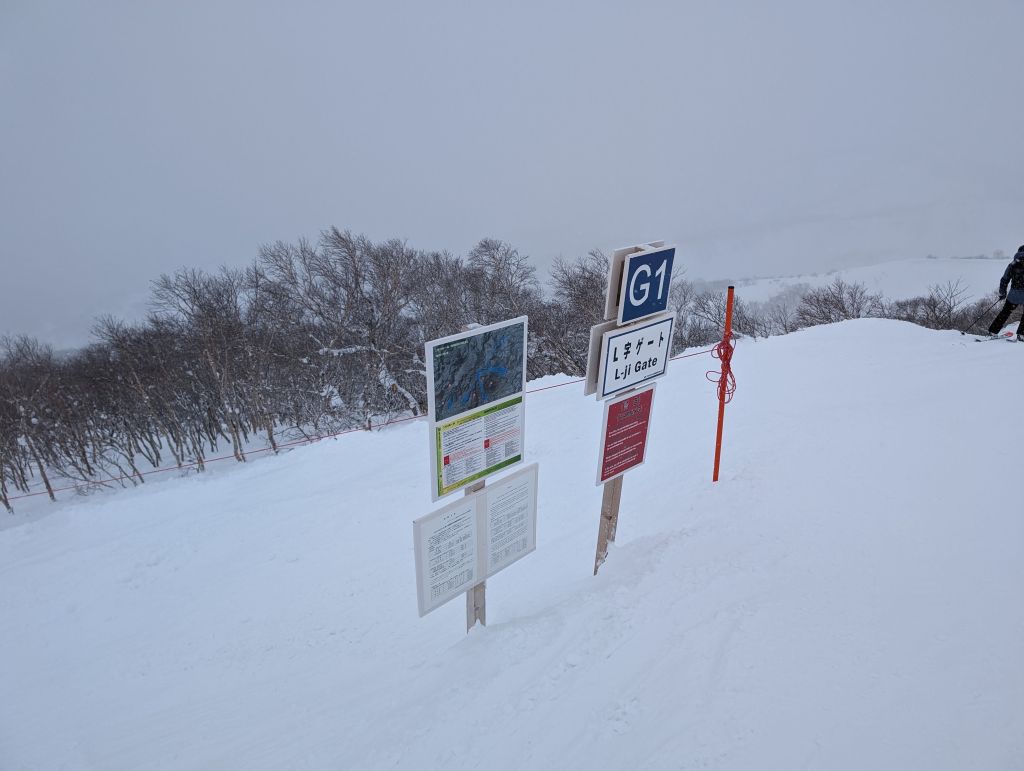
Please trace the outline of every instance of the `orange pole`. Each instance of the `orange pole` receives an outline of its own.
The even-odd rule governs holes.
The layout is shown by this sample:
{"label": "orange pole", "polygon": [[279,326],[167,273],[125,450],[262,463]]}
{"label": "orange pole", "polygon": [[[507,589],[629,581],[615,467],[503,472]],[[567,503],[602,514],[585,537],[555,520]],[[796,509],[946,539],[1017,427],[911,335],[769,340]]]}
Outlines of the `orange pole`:
{"label": "orange pole", "polygon": [[[720,465],[727,386],[727,373],[723,371],[719,384],[719,403],[713,477],[713,482],[718,482]],[[734,287],[729,285],[727,292],[726,313],[722,343],[722,347],[731,345],[731,339],[732,331],[731,327],[734,297]]]}

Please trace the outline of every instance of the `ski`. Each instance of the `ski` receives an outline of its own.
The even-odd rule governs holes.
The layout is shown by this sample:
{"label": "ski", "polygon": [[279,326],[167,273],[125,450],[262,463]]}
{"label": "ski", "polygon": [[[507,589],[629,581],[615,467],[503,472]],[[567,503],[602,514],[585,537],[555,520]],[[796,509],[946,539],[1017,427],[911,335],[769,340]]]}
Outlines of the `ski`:
{"label": "ski", "polygon": [[995,336],[980,338],[975,338],[975,342],[989,342],[1003,340],[1014,342],[1016,342],[1015,337],[1015,333],[1011,332],[1008,332]]}

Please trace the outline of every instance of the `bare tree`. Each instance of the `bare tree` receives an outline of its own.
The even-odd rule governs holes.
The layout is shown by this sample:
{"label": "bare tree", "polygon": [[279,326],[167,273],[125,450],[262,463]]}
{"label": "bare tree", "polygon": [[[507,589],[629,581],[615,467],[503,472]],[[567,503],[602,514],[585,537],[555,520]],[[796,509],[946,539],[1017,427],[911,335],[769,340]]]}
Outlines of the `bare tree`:
{"label": "bare tree", "polygon": [[862,283],[847,283],[840,277],[836,277],[831,284],[824,287],[813,289],[804,296],[796,312],[796,318],[801,327],[812,326],[871,316],[880,316],[883,310],[881,295],[869,292]]}
{"label": "bare tree", "polygon": [[529,264],[529,258],[505,242],[485,237],[467,254],[468,273],[470,293],[468,298],[474,322],[487,324],[522,315],[528,315],[539,300],[539,288],[535,268]]}
{"label": "bare tree", "polygon": [[[340,427],[373,425],[398,414],[419,415],[426,407],[425,341],[457,332],[469,322],[490,323],[521,315],[530,316],[528,376],[585,373],[590,327],[602,321],[609,259],[597,249],[575,260],[556,259],[544,295],[528,257],[504,241],[483,238],[464,258],[444,252],[421,252],[396,239],[380,242],[331,227],[316,239],[263,245],[247,270],[183,270],[160,277],[152,286],[151,315],[141,324],[126,324],[110,317],[97,321],[94,344],[61,358],[32,338],[8,338],[0,343],[0,503],[11,511],[13,493],[28,492],[38,483],[54,498],[54,479],[67,479],[79,486],[143,483],[146,468],[169,462],[201,469],[225,441],[238,461],[245,461],[247,442],[256,435],[276,450],[281,435],[322,436]],[[926,296],[890,302],[840,278],[817,290],[798,286],[767,304],[736,301],[732,321],[736,334],[757,337],[788,333],[804,326],[867,316],[899,318],[935,328],[963,328],[983,314],[991,322],[990,297],[971,303],[959,281],[932,287]],[[676,313],[674,351],[720,340],[725,314],[725,292],[699,290],[679,273],[670,288],[670,305]]]}
{"label": "bare tree", "polygon": [[529,375],[534,377],[557,372],[576,376],[583,375],[586,370],[590,328],[603,320],[605,285],[609,265],[607,257],[598,250],[593,250],[586,255],[570,262],[561,258],[555,259],[549,283],[553,293],[549,300],[535,302],[530,318]]}

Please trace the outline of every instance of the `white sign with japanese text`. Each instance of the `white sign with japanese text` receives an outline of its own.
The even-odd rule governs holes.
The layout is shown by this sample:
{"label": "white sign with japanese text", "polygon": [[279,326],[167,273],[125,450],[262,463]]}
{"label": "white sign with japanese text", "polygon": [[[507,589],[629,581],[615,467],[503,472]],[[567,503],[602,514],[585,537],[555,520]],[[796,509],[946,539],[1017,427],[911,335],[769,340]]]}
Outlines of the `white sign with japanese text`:
{"label": "white sign with japanese text", "polygon": [[538,464],[532,464],[521,471],[499,480],[485,489],[486,503],[487,577],[491,576],[535,550],[536,544],[537,478]]}
{"label": "white sign with japanese text", "polygon": [[471,588],[483,579],[479,571],[478,524],[478,499],[472,495],[414,521],[414,536],[419,615],[422,616]]}
{"label": "white sign with japanese text", "polygon": [[596,396],[599,400],[608,398],[625,390],[664,376],[667,371],[674,325],[674,313],[668,312],[639,323],[607,332],[603,336]]}
{"label": "white sign with japanese text", "polygon": [[413,530],[419,616],[423,616],[480,583],[535,550],[536,538],[538,464],[534,463],[472,494],[414,521]]}

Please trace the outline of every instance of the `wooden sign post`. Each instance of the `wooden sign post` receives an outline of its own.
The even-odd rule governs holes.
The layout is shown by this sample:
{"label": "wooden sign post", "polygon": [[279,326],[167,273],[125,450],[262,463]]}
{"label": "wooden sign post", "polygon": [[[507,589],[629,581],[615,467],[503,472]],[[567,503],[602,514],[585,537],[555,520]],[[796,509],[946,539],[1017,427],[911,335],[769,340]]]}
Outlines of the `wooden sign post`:
{"label": "wooden sign post", "polygon": [[[478,620],[482,626],[486,626],[486,579],[466,591],[466,630],[468,634]],[[465,497],[474,495],[484,489],[487,480],[481,481],[465,489]]]}
{"label": "wooden sign post", "polygon": [[624,476],[619,476],[603,484],[602,505],[594,568],[595,577],[607,557],[609,543],[614,543],[617,525],[623,480]]}
{"label": "wooden sign post", "polygon": [[[524,316],[487,326],[471,323],[456,334],[426,342],[429,462],[432,499],[436,501],[462,488],[464,498],[413,522],[416,563],[418,603],[421,616],[465,591],[467,633],[478,623],[486,627],[486,578],[535,548],[536,492],[536,467],[524,478],[522,470],[499,481],[485,492],[486,478],[524,462],[525,394],[528,345],[528,318]],[[511,538],[513,542],[492,543],[493,538]],[[510,480],[518,480],[516,489],[509,491]],[[489,495],[496,497],[494,510]]]}
{"label": "wooden sign post", "polygon": [[594,567],[594,576],[607,558],[609,544],[615,542],[624,472],[644,463],[655,379],[665,376],[671,353],[675,315],[667,309],[675,249],[658,242],[616,250],[612,256],[605,300],[604,322],[592,328],[584,393],[606,401],[597,479],[597,484],[603,485],[601,511]]}

